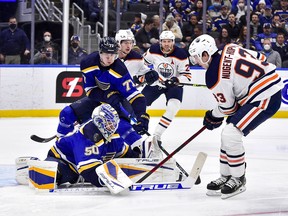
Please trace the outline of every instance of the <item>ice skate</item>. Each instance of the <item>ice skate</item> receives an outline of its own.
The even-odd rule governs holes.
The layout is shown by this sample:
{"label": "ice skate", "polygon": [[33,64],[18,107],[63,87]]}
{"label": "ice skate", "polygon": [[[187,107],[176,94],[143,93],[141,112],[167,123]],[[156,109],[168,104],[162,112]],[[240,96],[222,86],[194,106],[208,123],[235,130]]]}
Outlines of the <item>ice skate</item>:
{"label": "ice skate", "polygon": [[222,199],[226,199],[241,193],[245,191],[246,189],[245,185],[246,183],[246,179],[244,175],[239,178],[233,177],[232,177],[225,183],[221,190],[221,197]]}
{"label": "ice skate", "polygon": [[207,185],[207,191],[206,195],[211,196],[221,196],[221,190],[225,184],[227,182],[228,182],[231,177],[232,176],[222,176],[217,179],[212,181],[208,184]]}

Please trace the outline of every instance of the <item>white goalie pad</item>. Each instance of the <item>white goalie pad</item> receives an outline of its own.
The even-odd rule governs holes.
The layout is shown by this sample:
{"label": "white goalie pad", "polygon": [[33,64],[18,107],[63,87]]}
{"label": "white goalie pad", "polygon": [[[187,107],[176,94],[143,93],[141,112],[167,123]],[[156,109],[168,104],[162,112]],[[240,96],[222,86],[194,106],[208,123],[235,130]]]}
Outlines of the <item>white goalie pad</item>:
{"label": "white goalie pad", "polygon": [[[148,172],[156,166],[161,161],[160,159],[146,158],[117,158],[113,160],[115,160],[126,175],[134,182],[136,182]],[[175,159],[171,158],[171,159],[167,161],[164,165],[160,167],[151,175],[144,181],[146,182],[175,182],[179,177],[179,169],[176,168],[176,163]]]}
{"label": "white goalie pad", "polygon": [[29,184],[28,167],[28,161],[33,160],[40,160],[36,157],[25,156],[23,157],[19,157],[15,159],[16,169],[16,174],[15,178],[18,184],[24,185],[28,185]]}
{"label": "white goalie pad", "polygon": [[122,170],[119,166],[114,160],[111,160],[96,168],[96,173],[97,173],[99,177],[108,188],[112,194],[117,194],[125,190],[130,187],[133,183],[130,179]]}
{"label": "white goalie pad", "polygon": [[28,160],[29,172],[29,187],[34,188],[40,190],[46,190],[55,189],[56,187],[56,179],[57,173],[58,163],[54,161],[40,161],[30,160],[29,162]]}

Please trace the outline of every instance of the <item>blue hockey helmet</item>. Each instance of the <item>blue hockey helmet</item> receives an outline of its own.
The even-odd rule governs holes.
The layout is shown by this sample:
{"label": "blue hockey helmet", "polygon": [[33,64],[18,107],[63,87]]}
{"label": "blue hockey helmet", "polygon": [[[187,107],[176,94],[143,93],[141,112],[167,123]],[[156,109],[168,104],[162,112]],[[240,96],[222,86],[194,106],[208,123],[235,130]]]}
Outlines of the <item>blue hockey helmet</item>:
{"label": "blue hockey helmet", "polygon": [[119,116],[117,112],[111,105],[107,104],[102,104],[94,109],[94,110],[91,117],[92,117],[93,122],[97,127],[106,140],[111,141],[111,138],[117,129],[120,121]]}
{"label": "blue hockey helmet", "polygon": [[112,37],[104,37],[100,40],[99,47],[99,51],[103,53],[119,54],[118,53],[119,46],[116,40]]}

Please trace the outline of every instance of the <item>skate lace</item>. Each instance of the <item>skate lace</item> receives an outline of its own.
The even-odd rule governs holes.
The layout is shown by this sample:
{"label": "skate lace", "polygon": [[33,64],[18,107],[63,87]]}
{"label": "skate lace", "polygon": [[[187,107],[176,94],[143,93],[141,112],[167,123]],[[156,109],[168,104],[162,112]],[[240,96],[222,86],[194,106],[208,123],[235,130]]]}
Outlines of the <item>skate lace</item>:
{"label": "skate lace", "polygon": [[233,188],[240,185],[240,181],[235,178],[231,177],[233,178],[230,178],[230,179],[225,185],[231,188]]}
{"label": "skate lace", "polygon": [[227,178],[225,177],[221,177],[217,179],[212,182],[216,184],[216,185],[220,185],[226,182],[227,180]]}

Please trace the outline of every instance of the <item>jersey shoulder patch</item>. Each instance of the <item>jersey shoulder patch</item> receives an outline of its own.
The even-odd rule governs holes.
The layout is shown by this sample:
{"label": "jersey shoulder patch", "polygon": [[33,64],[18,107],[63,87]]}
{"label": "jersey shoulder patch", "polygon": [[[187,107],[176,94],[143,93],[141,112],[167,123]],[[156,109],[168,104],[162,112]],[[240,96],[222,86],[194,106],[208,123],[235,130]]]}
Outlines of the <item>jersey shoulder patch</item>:
{"label": "jersey shoulder patch", "polygon": [[171,54],[170,56],[173,57],[177,58],[181,60],[183,60],[187,58],[188,58],[188,56],[187,52],[183,49],[176,46],[175,45],[174,50]]}
{"label": "jersey shoulder patch", "polygon": [[88,139],[92,142],[97,143],[101,140],[103,139],[104,141],[104,138],[100,131],[99,130],[92,121],[91,119],[87,124],[86,124],[80,129],[82,134],[84,135],[84,137]]}
{"label": "jersey shoulder patch", "polygon": [[133,50],[131,50],[129,54],[126,56],[125,61],[128,60],[128,61],[131,60],[142,60],[143,58],[143,56],[137,52]]}
{"label": "jersey shoulder patch", "polygon": [[221,55],[219,54],[215,54],[210,64],[208,69],[207,69],[205,77],[206,81],[206,84],[209,89],[213,88],[217,83],[220,78],[219,75],[219,66],[221,58]]}
{"label": "jersey shoulder patch", "polygon": [[98,65],[99,65],[100,61],[100,57],[98,52],[94,52],[90,54],[85,57],[80,63],[80,67],[81,71],[93,66]]}
{"label": "jersey shoulder patch", "polygon": [[114,62],[109,70],[109,73],[116,77],[120,78],[121,77],[127,74],[128,73],[129,73],[127,68],[123,62],[118,58],[114,61]]}
{"label": "jersey shoulder patch", "polygon": [[150,46],[152,47],[149,48],[149,52],[152,54],[158,54],[163,55],[162,51],[161,53],[160,45],[158,44],[154,44]]}

